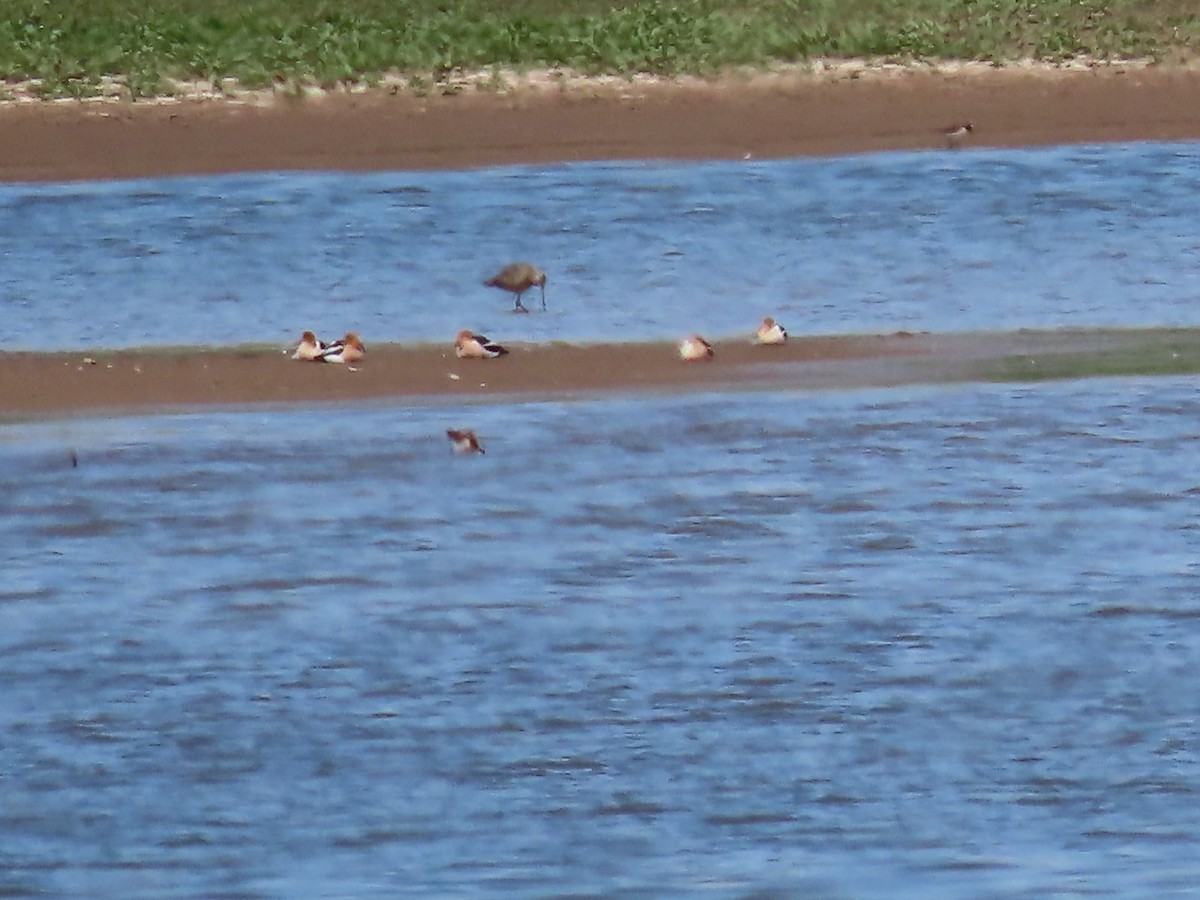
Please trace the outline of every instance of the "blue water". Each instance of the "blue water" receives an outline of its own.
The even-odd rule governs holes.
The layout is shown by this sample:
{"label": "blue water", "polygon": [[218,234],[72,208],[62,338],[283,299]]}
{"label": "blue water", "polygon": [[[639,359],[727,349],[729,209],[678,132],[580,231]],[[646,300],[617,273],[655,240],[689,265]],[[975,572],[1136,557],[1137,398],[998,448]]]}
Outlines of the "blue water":
{"label": "blue water", "polygon": [[[772,313],[796,333],[989,330],[1068,325],[1200,324],[1200,236],[1194,199],[1200,192],[1200,143],[876,155],[829,160],[526,167],[451,173],[275,174],[87,184],[0,186],[0,306],[6,349],[293,340],[307,327],[330,337],[357,330],[367,342],[448,340],[467,327],[507,341],[673,338],[696,330],[712,338],[744,333]],[[480,285],[501,263],[533,259],[549,272],[547,315],[513,316],[510,297]]]}
{"label": "blue water", "polygon": [[[624,895],[807,896],[1169,895],[1200,883],[1200,727],[1190,682],[1200,648],[1200,481],[1195,466],[1200,404],[1192,379],[819,394],[780,393],[437,408],[374,407],[322,414],[234,413],[7,426],[0,456],[4,590],[0,592],[1,886],[9,895],[168,896]],[[441,430],[464,423],[479,429],[489,452],[480,458],[452,456]]]}
{"label": "blue water", "polygon": [[[1200,651],[1200,398],[1195,377],[874,390],[786,391],[454,405],[390,403],[0,424],[0,895],[84,897],[1001,897],[1186,895],[1200,882],[1200,711],[1189,687]],[[378,339],[436,339],[464,324],[520,339],[662,337],[693,315],[712,334],[745,330],[768,304],[795,332],[1116,324],[1195,324],[1197,146],[1134,146],[1023,152],[972,152],[761,164],[601,166],[446,174],[271,176],[1,189],[1,296],[10,346],[286,340],[301,324],[334,333],[353,325]],[[551,267],[550,311],[521,316],[476,283],[496,259],[528,255]],[[487,455],[453,456],[443,432],[474,427]]]}

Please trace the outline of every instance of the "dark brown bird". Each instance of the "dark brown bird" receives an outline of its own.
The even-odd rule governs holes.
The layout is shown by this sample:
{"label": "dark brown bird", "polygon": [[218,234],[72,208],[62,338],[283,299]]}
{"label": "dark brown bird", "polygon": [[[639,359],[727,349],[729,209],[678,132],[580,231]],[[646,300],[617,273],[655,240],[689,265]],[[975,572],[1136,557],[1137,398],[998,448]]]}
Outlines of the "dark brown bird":
{"label": "dark brown bird", "polygon": [[521,262],[507,265],[489,279],[483,285],[505,290],[516,295],[515,310],[525,312],[529,311],[522,304],[522,296],[531,286],[540,286],[542,308],[546,309],[545,294],[546,274],[533,264]]}
{"label": "dark brown bird", "polygon": [[952,149],[958,149],[969,135],[973,134],[973,125],[970,121],[951,125],[943,129],[942,133],[946,141],[948,147]]}

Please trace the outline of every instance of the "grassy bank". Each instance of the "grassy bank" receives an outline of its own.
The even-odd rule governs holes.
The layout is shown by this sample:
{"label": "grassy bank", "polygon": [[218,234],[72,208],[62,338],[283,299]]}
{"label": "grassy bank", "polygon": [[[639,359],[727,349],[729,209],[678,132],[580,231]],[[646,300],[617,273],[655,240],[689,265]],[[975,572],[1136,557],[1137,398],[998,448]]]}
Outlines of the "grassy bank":
{"label": "grassy bank", "polygon": [[1182,329],[1115,330],[1097,333],[1103,336],[1099,346],[1086,348],[1057,347],[1047,351],[1015,354],[984,365],[976,372],[982,379],[1003,382],[1026,382],[1099,377],[1191,375],[1200,372],[1200,330]]}
{"label": "grassy bank", "polygon": [[135,98],[170,93],[177,82],[202,82],[218,88],[232,78],[241,88],[331,86],[348,83],[376,83],[385,72],[400,75],[420,89],[441,83],[457,71],[505,70],[568,68],[582,74],[712,74],[732,66],[764,67],[819,58],[882,58],[904,60],[980,59],[989,60],[1144,57],[1169,61],[1190,59],[1200,44],[1200,15],[1193,0],[747,0],[743,3],[570,0],[483,0],[457,3],[432,0],[149,0],[135,4],[110,0],[12,0],[0,5],[0,78],[10,85],[29,84],[42,97],[89,96],[113,89]]}

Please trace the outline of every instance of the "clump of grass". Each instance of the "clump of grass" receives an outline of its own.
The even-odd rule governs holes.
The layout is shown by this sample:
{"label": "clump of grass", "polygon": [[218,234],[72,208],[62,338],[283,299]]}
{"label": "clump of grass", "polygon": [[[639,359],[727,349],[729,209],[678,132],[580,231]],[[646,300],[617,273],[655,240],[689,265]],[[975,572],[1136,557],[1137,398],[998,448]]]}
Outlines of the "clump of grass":
{"label": "clump of grass", "polygon": [[750,0],[734,5],[705,0],[641,0],[607,3],[596,0],[267,0],[145,0],[134,10],[118,0],[10,0],[0,12],[0,79],[10,82],[37,79],[45,96],[83,96],[104,78],[119,78],[134,98],[168,92],[173,80],[218,84],[230,77],[249,89],[282,84],[329,87],[346,82],[371,82],[387,72],[435,84],[451,72],[564,67],[585,73],[709,74],[728,67],[799,63],[815,57],[866,57],[911,60],[1099,57],[1191,58],[1200,39],[1200,17],[1192,0],[843,0]]}

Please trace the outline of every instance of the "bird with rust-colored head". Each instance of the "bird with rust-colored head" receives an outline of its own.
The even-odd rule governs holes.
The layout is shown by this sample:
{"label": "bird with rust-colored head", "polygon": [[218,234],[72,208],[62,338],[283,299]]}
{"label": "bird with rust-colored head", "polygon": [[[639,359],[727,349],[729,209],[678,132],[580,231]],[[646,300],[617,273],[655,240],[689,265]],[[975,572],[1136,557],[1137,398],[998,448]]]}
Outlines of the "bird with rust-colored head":
{"label": "bird with rust-colored head", "polygon": [[466,359],[487,359],[499,357],[509,352],[506,348],[493,342],[485,336],[474,333],[468,330],[461,330],[456,337],[455,349],[456,357]]}
{"label": "bird with rust-colored head", "polygon": [[365,347],[358,334],[349,331],[342,339],[331,344],[326,348],[321,357],[323,361],[337,363],[353,364],[362,361],[365,355]]}
{"label": "bird with rust-colored head", "polygon": [[447,429],[446,433],[451,442],[454,452],[464,454],[485,453],[484,448],[473,431],[464,429]]}
{"label": "bird with rust-colored head", "polygon": [[761,345],[778,345],[786,342],[788,336],[786,330],[772,317],[766,316],[756,331],[754,337],[754,343]]}
{"label": "bird with rust-colored head", "polygon": [[292,359],[306,361],[320,361],[322,355],[326,349],[325,345],[318,340],[314,332],[310,331],[304,331],[299,340],[293,347]]}

